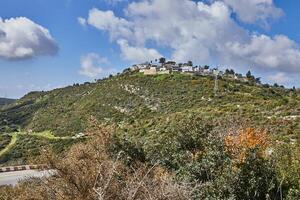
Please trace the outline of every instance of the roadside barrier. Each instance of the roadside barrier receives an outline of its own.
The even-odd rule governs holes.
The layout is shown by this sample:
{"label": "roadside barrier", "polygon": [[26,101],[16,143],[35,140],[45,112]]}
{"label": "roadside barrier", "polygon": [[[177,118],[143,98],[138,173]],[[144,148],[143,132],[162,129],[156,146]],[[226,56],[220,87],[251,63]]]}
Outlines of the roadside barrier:
{"label": "roadside barrier", "polygon": [[9,172],[19,171],[32,170],[49,170],[49,167],[46,165],[23,165],[21,166],[14,166],[4,167],[0,167],[0,173]]}

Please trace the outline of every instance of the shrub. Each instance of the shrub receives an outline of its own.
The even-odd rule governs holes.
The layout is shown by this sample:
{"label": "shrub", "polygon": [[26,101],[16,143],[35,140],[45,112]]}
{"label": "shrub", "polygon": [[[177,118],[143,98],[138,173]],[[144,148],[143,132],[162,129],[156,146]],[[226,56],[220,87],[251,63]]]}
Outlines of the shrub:
{"label": "shrub", "polygon": [[102,129],[94,133],[98,136],[96,136],[86,144],[78,144],[72,147],[70,151],[62,158],[55,155],[48,151],[42,159],[55,171],[55,175],[49,178],[31,179],[22,182],[14,188],[10,187],[6,187],[0,188],[0,199],[28,200],[33,199],[39,200],[46,199],[51,199],[96,200],[100,199],[104,200],[143,199],[172,200],[185,200],[192,199],[194,189],[190,184],[182,182],[177,182],[172,178],[172,174],[163,169],[156,164],[151,166],[146,164],[138,163],[130,168],[124,166],[120,159],[121,152],[116,159],[111,159],[108,155],[108,145],[111,137],[108,129]]}
{"label": "shrub", "polygon": [[261,157],[258,149],[251,149],[246,152],[244,163],[240,164],[236,179],[234,182],[234,193],[238,199],[257,200],[276,199],[278,185],[275,171],[275,167],[267,160]]}
{"label": "shrub", "polygon": [[243,162],[246,158],[246,154],[249,150],[256,149],[260,151],[256,153],[264,154],[266,149],[268,146],[268,139],[267,134],[265,130],[250,128],[242,128],[244,129],[235,130],[231,130],[227,136],[225,136],[225,144],[226,150],[230,155],[231,157],[239,162]]}

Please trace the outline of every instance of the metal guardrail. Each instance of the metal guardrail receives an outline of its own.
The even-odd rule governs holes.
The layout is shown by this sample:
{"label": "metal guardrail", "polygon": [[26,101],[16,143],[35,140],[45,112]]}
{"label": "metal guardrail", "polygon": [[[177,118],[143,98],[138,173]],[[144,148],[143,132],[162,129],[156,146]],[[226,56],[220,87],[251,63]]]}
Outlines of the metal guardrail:
{"label": "metal guardrail", "polygon": [[16,166],[4,167],[0,167],[0,173],[9,172],[19,171],[32,170],[47,170],[50,168],[46,165],[23,165],[21,166]]}

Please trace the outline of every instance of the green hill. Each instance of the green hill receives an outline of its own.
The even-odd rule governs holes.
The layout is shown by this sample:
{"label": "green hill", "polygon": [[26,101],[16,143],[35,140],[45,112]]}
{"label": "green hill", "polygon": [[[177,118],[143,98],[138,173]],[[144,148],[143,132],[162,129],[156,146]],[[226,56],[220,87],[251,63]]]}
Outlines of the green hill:
{"label": "green hill", "polygon": [[[50,131],[57,137],[72,136],[85,131],[90,125],[90,119],[94,118],[103,123],[116,126],[118,131],[132,133],[134,140],[139,141],[145,139],[145,133],[152,134],[163,133],[171,127],[197,120],[201,123],[219,126],[234,123],[240,123],[244,122],[259,127],[267,128],[275,136],[288,141],[296,139],[300,136],[300,93],[295,90],[266,86],[248,82],[244,83],[229,79],[220,78],[218,82],[219,88],[216,96],[214,92],[214,78],[181,74],[146,76],[139,73],[123,74],[98,81],[94,83],[77,84],[72,86],[47,92],[36,92],[30,93],[0,111],[0,133],[6,135],[17,131],[36,132]],[[27,147],[32,148],[32,145],[22,144],[24,153]],[[15,152],[13,157],[18,158],[24,155]]]}
{"label": "green hill", "polygon": [[[220,77],[218,81],[218,92],[214,90],[215,82],[214,77],[180,74],[145,76],[139,73],[126,73],[91,83],[79,84],[47,92],[32,92],[17,101],[2,108],[0,112],[0,165],[9,165],[31,163],[41,164],[45,158],[53,168],[64,172],[58,173],[61,178],[53,177],[53,183],[63,186],[70,184],[70,188],[74,189],[74,180],[81,180],[79,186],[85,188],[85,180],[94,181],[86,176],[94,177],[99,171],[98,167],[106,163],[121,163],[133,172],[141,173],[135,169],[138,165],[158,166],[170,173],[178,187],[183,183],[188,183],[195,199],[299,199],[300,117],[300,94],[297,90],[258,84],[250,81],[244,82]],[[166,177],[161,170],[154,177]],[[26,184],[24,193],[34,187]],[[53,154],[44,153],[46,149],[52,149]],[[142,180],[147,176],[141,172]],[[123,179],[116,174],[117,181]],[[73,174],[65,174],[65,169]],[[103,174],[111,174],[104,170]],[[108,169],[115,167],[104,167]]]}

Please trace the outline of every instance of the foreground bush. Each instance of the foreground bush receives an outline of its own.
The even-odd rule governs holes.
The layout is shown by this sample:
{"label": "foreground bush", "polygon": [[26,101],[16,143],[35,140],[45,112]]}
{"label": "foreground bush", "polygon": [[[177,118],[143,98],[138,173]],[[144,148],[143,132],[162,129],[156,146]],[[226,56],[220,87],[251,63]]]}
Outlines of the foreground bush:
{"label": "foreground bush", "polygon": [[145,164],[137,163],[130,168],[125,166],[119,159],[122,153],[120,152],[116,159],[112,160],[107,153],[107,145],[110,139],[110,132],[106,129],[100,129],[97,134],[98,136],[86,144],[80,144],[76,145],[62,158],[57,157],[50,153],[45,153],[44,159],[52,169],[56,170],[55,176],[49,178],[35,179],[31,179],[23,182],[14,188],[10,187],[3,187],[0,191],[0,199],[13,200],[22,200],[33,199],[37,200],[48,199],[55,199],[60,200],[64,199],[81,200],[110,200],[127,199],[131,200],[138,199],[178,200],[191,199],[194,189],[190,184],[184,183],[178,183],[174,181],[171,174],[161,168],[157,164],[150,166]]}

